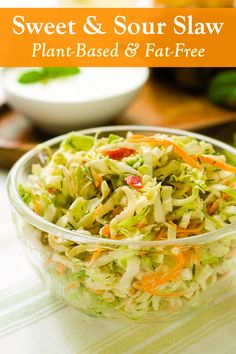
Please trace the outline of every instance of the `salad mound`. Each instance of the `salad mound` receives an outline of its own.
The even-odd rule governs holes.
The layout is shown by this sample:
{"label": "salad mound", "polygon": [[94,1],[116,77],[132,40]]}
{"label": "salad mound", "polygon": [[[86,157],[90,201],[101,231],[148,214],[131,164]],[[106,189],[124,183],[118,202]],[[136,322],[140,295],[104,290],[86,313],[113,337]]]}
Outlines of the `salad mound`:
{"label": "salad mound", "polygon": [[[45,164],[34,164],[25,184],[19,186],[19,193],[24,202],[36,213],[48,221],[66,229],[77,231],[79,235],[97,236],[96,242],[69,240],[35,229],[28,232],[28,242],[33,243],[33,238],[37,238],[46,252],[41,252],[44,258],[39,268],[41,272],[46,271],[45,279],[50,279],[49,284],[68,302],[92,315],[102,315],[108,317],[116,317],[118,313],[134,319],[142,319],[151,314],[177,313],[197,305],[202,301],[200,295],[235,267],[236,244],[235,236],[226,235],[220,239],[192,245],[184,244],[180,246],[174,242],[178,239],[188,238],[219,229],[236,220],[236,168],[226,162],[226,157],[218,153],[211,144],[197,140],[190,136],[179,136],[160,134],[150,136],[136,135],[129,133],[124,137],[111,134],[107,137],[81,135],[77,133],[70,133],[55,152],[48,149]],[[170,240],[169,245],[146,246],[133,241],[155,241],[157,240]],[[107,240],[130,240],[129,244],[118,243],[114,244],[103,242]]]}
{"label": "salad mound", "polygon": [[39,215],[58,226],[83,233],[109,239],[120,240],[126,238],[134,240],[162,240],[189,237],[216,230],[236,220],[236,167],[227,164],[225,156],[218,154],[210,144],[203,141],[199,141],[187,136],[169,136],[162,134],[147,136],[129,134],[126,138],[114,135],[105,138],[78,135],[78,133],[71,133],[63,142],[58,150],[50,153],[46,166],[34,165],[32,172],[28,179],[27,183],[19,187],[20,195],[27,205]]}

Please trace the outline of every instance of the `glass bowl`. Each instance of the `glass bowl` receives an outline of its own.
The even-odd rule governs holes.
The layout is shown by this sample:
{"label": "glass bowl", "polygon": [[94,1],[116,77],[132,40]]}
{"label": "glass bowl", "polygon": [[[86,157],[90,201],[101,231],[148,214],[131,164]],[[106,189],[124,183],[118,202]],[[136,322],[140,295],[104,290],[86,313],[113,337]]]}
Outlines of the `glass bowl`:
{"label": "glass bowl", "polygon": [[[57,226],[45,220],[33,212],[21,199],[18,193],[18,185],[25,181],[34,163],[45,164],[45,147],[56,149],[65,136],[60,136],[34,148],[22,157],[11,170],[8,180],[8,193],[12,207],[14,223],[16,226],[19,238],[31,263],[46,284],[58,297],[75,308],[83,311],[90,315],[116,319],[130,319],[138,321],[158,321],[171,320],[181,317],[195,309],[201,309],[219,294],[232,280],[235,275],[236,257],[236,223],[231,224],[219,230],[197,236],[172,240],[145,241],[115,240],[102,239],[98,237],[88,236],[76,231],[71,231]],[[206,141],[214,145],[217,151],[225,152],[232,158],[236,158],[236,150],[226,144],[210,138],[193,133],[178,130],[143,126],[114,126],[83,130],[80,134],[93,135],[99,130],[103,137],[111,133],[125,136],[128,131],[148,135],[159,132],[171,135],[189,135],[197,139]],[[154,272],[167,261],[172,264],[176,276],[176,280],[168,280],[172,291],[182,283],[183,292],[168,294],[166,290],[166,284],[160,284],[153,294],[136,286],[140,280],[140,276],[149,276],[150,269],[147,265],[150,259],[154,265]],[[95,267],[91,257],[98,251],[100,257]],[[206,255],[210,249],[212,260],[206,262]]]}

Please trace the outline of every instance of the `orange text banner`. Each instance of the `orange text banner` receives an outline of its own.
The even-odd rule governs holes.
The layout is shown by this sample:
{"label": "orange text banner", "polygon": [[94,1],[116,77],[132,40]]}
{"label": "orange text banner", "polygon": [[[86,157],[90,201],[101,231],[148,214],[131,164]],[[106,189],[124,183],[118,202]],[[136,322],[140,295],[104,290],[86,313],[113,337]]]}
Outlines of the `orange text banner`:
{"label": "orange text banner", "polygon": [[59,8],[49,9],[18,9],[0,9],[0,41],[1,45],[0,60],[0,66],[137,66],[188,67],[189,66],[207,67],[236,67],[236,48],[235,44],[236,26],[236,9],[100,9]]}

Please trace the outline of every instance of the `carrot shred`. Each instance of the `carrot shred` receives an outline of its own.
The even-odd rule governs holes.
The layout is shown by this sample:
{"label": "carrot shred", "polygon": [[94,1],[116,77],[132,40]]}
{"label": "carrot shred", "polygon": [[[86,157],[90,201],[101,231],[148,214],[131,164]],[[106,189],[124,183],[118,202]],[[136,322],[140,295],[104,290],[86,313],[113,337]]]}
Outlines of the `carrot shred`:
{"label": "carrot shred", "polygon": [[92,177],[93,177],[96,188],[101,186],[102,182],[103,182],[103,180],[101,176],[102,175],[100,175],[93,170],[92,171]]}
{"label": "carrot shred", "polygon": [[226,258],[230,258],[236,256],[236,249],[232,249],[226,254]]}
{"label": "carrot shred", "polygon": [[198,264],[200,260],[200,247],[198,246],[194,246],[194,250],[193,259],[194,264]]}
{"label": "carrot shred", "polygon": [[74,289],[78,288],[79,286],[78,282],[74,282],[70,284],[63,290],[66,292],[67,292]]}
{"label": "carrot shred", "polygon": [[[202,223],[199,227],[195,227],[195,229],[193,226],[187,229],[182,228],[178,227],[176,229],[177,238],[181,238],[186,237],[190,235],[197,235],[201,233],[203,229],[203,225]],[[162,240],[167,239],[167,230],[165,229],[161,229],[154,239],[155,240]],[[170,220],[168,222],[174,226],[177,226]]]}
{"label": "carrot shred", "polygon": [[178,227],[177,230],[177,237],[185,237],[189,235],[197,235],[201,233],[203,229],[203,224],[202,224],[197,228],[190,228],[186,229]]}
{"label": "carrot shred", "polygon": [[218,161],[211,157],[207,156],[198,155],[194,155],[194,158],[204,163],[212,165],[222,170],[228,171],[233,173],[236,174],[236,167],[235,167],[224,162]]}
{"label": "carrot shred", "polygon": [[141,222],[137,224],[137,228],[140,229],[145,228],[143,227],[147,226],[147,223],[143,222]]}
{"label": "carrot shred", "polygon": [[51,194],[57,194],[58,190],[55,188],[50,187],[49,189],[48,187],[48,192]]}
{"label": "carrot shred", "polygon": [[41,208],[40,201],[37,199],[35,202],[34,209],[36,214],[40,215],[41,213]]}
{"label": "carrot shred", "polygon": [[101,231],[101,234],[107,238],[111,237],[110,236],[110,227],[108,223],[107,225],[103,226],[100,231]]}
{"label": "carrot shred", "polygon": [[115,240],[121,240],[125,238],[124,235],[116,235]]}
{"label": "carrot shred", "polygon": [[199,247],[195,246],[193,248],[189,248],[185,251],[184,252],[184,267],[189,268],[191,263],[196,264],[200,263],[199,262],[200,257],[199,252]]}
{"label": "carrot shred", "polygon": [[90,291],[97,294],[101,295],[105,293],[105,290],[100,290],[89,288]]}
{"label": "carrot shred", "polygon": [[50,265],[52,262],[52,257],[50,256],[45,260],[44,265],[46,266]]}
{"label": "carrot shred", "polygon": [[167,230],[165,229],[161,229],[159,233],[158,233],[154,239],[155,240],[162,240],[167,238]]}
{"label": "carrot shred", "polygon": [[188,251],[184,253],[184,267],[189,268],[190,266],[190,265],[192,258],[192,251],[190,250],[186,250]]}
{"label": "carrot shred", "polygon": [[207,211],[209,215],[211,215],[215,214],[217,210],[219,207],[220,202],[221,198],[219,198],[209,205],[208,204]]}
{"label": "carrot shred", "polygon": [[[169,281],[174,280],[179,276],[183,268],[184,264],[184,257],[183,253],[180,252],[176,257],[177,261],[177,263],[173,269],[168,273],[164,274],[157,273],[153,273],[145,275],[141,281],[133,284],[133,287],[139,290],[153,294],[161,296],[160,294],[165,294],[163,293],[159,293],[156,291],[156,287],[160,285],[164,284]],[[174,295],[176,296],[180,296],[178,292],[178,295]]]}
{"label": "carrot shred", "polygon": [[227,200],[231,198],[230,197],[227,193],[223,193],[222,198],[223,200]]}
{"label": "carrot shred", "polygon": [[168,147],[168,146],[172,146],[175,153],[181,157],[185,162],[194,168],[196,168],[200,170],[202,170],[201,166],[190,156],[180,147],[175,143],[171,141],[167,140],[159,140],[153,137],[147,137],[140,135],[134,135],[126,140],[128,140],[130,142],[142,143],[146,142],[151,144],[151,143]]}
{"label": "carrot shred", "polygon": [[123,209],[119,206],[115,207],[112,211],[112,215],[115,216],[120,214],[122,210]]}
{"label": "carrot shred", "polygon": [[59,274],[57,275],[64,276],[65,272],[65,265],[63,264],[58,264],[57,268],[57,272]]}
{"label": "carrot shred", "polygon": [[99,214],[103,208],[103,205],[101,204],[99,204],[95,210],[93,217],[93,221],[95,221],[95,220],[99,215]]}
{"label": "carrot shred", "polygon": [[103,249],[99,248],[94,252],[93,253],[91,259],[90,257],[90,261],[89,265],[92,265],[100,256],[103,251]]}

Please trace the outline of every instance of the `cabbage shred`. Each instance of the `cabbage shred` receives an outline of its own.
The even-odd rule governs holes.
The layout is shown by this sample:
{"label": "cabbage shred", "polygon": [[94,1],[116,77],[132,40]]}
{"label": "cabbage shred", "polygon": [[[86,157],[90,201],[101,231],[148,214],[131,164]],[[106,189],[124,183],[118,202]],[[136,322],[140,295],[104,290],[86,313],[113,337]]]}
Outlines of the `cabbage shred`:
{"label": "cabbage shred", "polygon": [[[235,242],[233,237],[225,237],[220,240],[201,245],[178,247],[174,245],[176,239],[194,237],[201,234],[216,230],[236,221],[236,168],[228,164],[224,155],[218,153],[211,144],[185,136],[169,136],[162,134],[156,134],[150,137],[133,135],[129,132],[126,138],[112,134],[107,137],[85,136],[71,132],[56,151],[51,152],[45,165],[35,164],[24,185],[19,185],[19,193],[24,202],[35,212],[46,220],[63,228],[76,231],[81,234],[103,239],[120,240],[130,240],[130,246],[116,245],[77,243],[44,233],[40,233],[39,237],[44,244],[51,249],[50,262],[46,261],[42,265],[55,283],[60,284],[64,298],[78,307],[94,315],[113,316],[114,311],[135,319],[141,318],[150,312],[182,309],[190,300],[198,303],[200,294],[229,271],[235,267],[234,256]],[[134,241],[168,240],[174,241],[172,246],[148,247],[132,245]]]}

